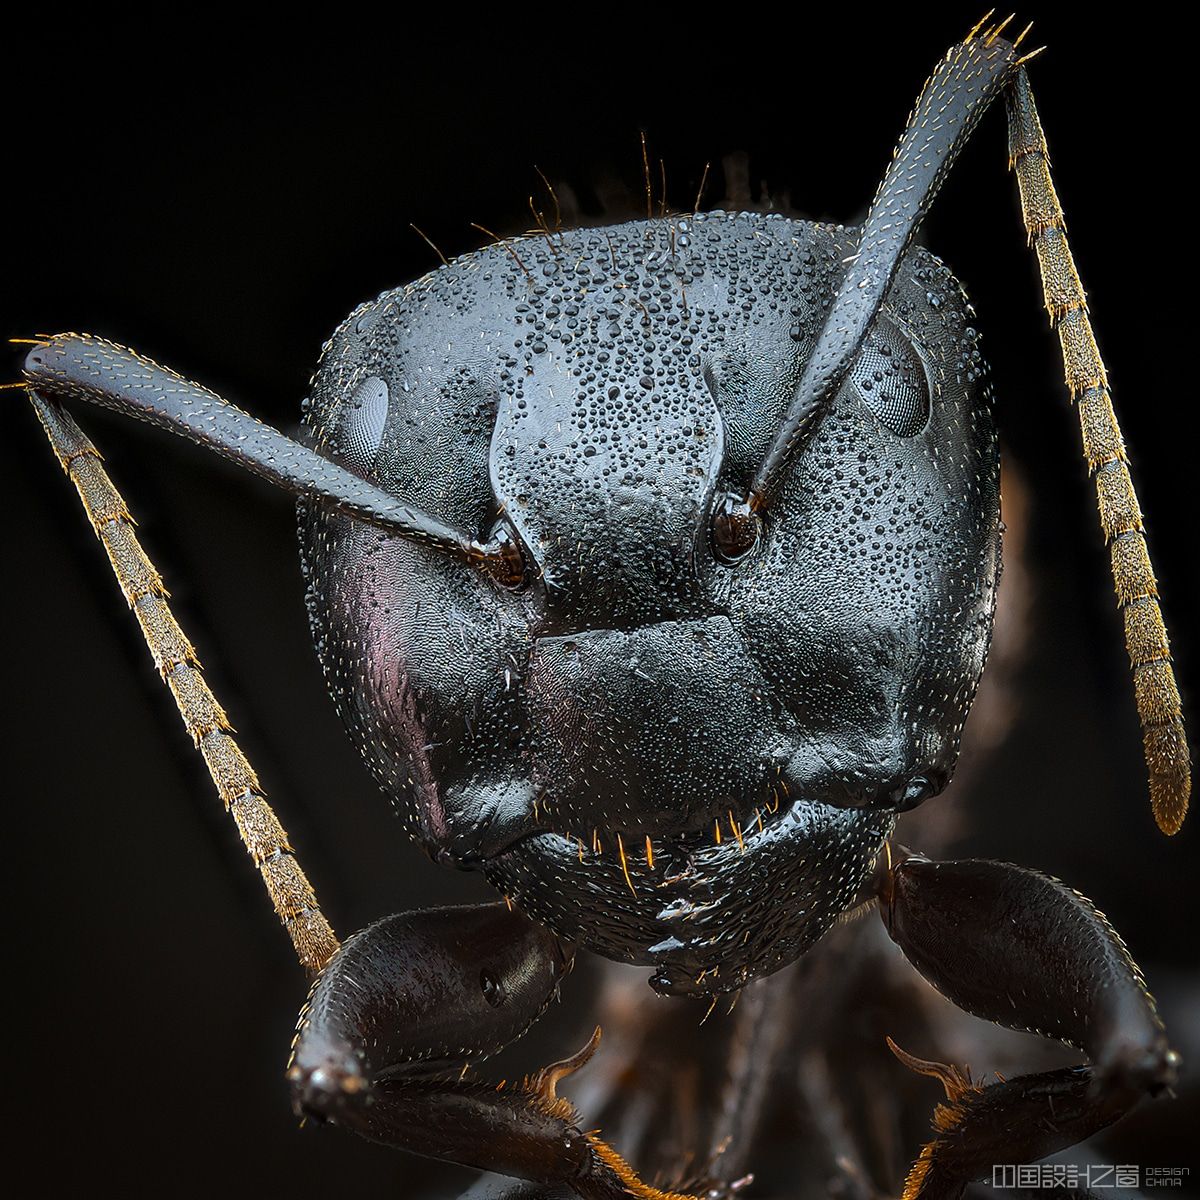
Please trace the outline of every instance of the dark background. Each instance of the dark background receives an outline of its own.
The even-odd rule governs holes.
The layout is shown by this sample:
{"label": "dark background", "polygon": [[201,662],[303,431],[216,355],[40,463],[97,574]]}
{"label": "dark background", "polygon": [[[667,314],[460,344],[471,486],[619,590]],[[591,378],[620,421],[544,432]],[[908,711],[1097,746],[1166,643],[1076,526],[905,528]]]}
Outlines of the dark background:
{"label": "dark background", "polygon": [[[655,25],[645,14],[564,29],[561,13],[491,13],[492,28],[389,34],[363,11],[334,12],[326,25],[258,36],[247,22],[184,21],[185,35],[156,41],[146,28],[13,29],[0,91],[7,129],[1,335],[81,328],[131,344],[292,430],[322,341],[355,304],[437,265],[415,222],[450,256],[483,244],[471,220],[505,233],[527,227],[536,166],[575,190],[593,222],[612,180],[639,203],[641,129],[665,165],[671,204],[690,210],[704,161],[715,162],[705,204],[721,199],[720,157],[745,150],[753,173],[808,217],[851,221],[863,212],[918,88],[939,54],[979,16],[969,5],[928,5],[884,18],[850,5],[834,15],[741,13]],[[280,1071],[305,984],[117,593],[104,559],[19,392],[0,393],[0,512],[4,513],[5,849],[10,1154],[50,1195],[108,1180],[128,1192],[320,1195],[332,1186],[414,1193],[418,1161],[329,1132],[296,1133]],[[978,308],[1007,444],[1032,490],[1029,560],[1035,591],[1016,729],[984,779],[932,803],[968,805],[968,850],[1049,870],[1094,897],[1155,981],[1195,972],[1194,893],[1197,820],[1170,842],[1152,828],[1132,695],[1093,502],[1005,161],[1003,116],[987,117],[927,221],[926,242],[960,274]],[[80,413],[130,503],[210,674],[340,933],[407,906],[488,898],[482,882],[433,868],[407,843],[355,758],[327,700],[307,632],[289,501],[180,442],[105,413]],[[1030,45],[1049,44],[1033,76],[1077,255],[1133,459],[1186,695],[1194,712],[1200,633],[1192,559],[1195,543],[1194,446],[1181,428],[1195,402],[1184,329],[1193,312],[1184,181],[1192,105],[1183,30],[1101,24],[1080,4],[1039,10]],[[1156,1148],[1151,1163],[1187,1164],[1190,1151]],[[451,1189],[470,1176],[433,1170]]]}

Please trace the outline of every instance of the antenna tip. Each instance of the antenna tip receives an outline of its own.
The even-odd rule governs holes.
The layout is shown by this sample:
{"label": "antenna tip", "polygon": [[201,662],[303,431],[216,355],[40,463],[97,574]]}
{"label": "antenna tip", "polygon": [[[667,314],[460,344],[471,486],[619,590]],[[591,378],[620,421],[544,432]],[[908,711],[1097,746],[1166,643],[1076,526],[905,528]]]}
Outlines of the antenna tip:
{"label": "antenna tip", "polygon": [[1152,809],[1156,824],[1165,835],[1172,836],[1179,832],[1186,817],[1189,805],[1191,786],[1190,770],[1185,766],[1182,773],[1167,775],[1151,775],[1150,786]]}

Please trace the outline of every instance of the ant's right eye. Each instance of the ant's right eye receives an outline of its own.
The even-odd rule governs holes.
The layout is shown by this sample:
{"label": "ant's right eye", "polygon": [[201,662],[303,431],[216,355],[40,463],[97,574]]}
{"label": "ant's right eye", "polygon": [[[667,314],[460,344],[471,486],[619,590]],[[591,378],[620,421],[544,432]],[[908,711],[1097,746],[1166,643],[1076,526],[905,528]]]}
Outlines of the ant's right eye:
{"label": "ant's right eye", "polygon": [[881,316],[870,333],[850,374],[850,378],[861,399],[879,422],[898,437],[913,437],[926,428],[931,412],[929,387],[924,368],[915,348],[897,326]]}

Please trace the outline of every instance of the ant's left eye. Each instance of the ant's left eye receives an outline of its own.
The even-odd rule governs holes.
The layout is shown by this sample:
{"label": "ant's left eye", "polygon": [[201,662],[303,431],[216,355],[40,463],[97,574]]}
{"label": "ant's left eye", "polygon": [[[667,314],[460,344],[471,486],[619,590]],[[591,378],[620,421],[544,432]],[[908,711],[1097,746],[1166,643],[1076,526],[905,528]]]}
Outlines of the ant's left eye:
{"label": "ant's left eye", "polygon": [[335,437],[335,448],[345,465],[365,479],[371,479],[376,457],[381,443],[388,415],[389,395],[388,387],[381,377],[369,377],[361,382],[345,405]]}
{"label": "ant's left eye", "polygon": [[911,437],[921,432],[928,422],[930,411],[929,388],[924,368],[912,344],[894,324],[881,315],[863,345],[850,377],[860,397],[880,423],[898,436]]}

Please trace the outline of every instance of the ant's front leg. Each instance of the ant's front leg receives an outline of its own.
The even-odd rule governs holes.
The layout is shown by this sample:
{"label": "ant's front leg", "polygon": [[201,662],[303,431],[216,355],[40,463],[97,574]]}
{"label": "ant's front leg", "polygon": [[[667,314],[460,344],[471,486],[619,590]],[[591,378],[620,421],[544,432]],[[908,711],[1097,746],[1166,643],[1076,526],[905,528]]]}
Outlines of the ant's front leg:
{"label": "ant's front leg", "polygon": [[564,1186],[587,1200],[626,1200],[631,1195],[677,1200],[642,1183],[624,1161],[594,1134],[581,1132],[574,1107],[555,1092],[556,1081],[582,1066],[597,1048],[599,1033],[576,1055],[521,1080],[498,1085],[476,1079],[464,1064],[488,1057],[522,1035],[547,1007],[572,963],[572,948],[503,903],[419,911],[390,917],[349,938],[321,972],[301,1015],[288,1073],[297,1112],[348,1128],[371,1140],[426,1156],[545,1184]]}
{"label": "ant's front leg", "polygon": [[1093,1065],[1019,1077],[983,1087],[956,1069],[897,1054],[909,1066],[942,1079],[949,1101],[935,1112],[936,1138],[926,1145],[908,1177],[904,1198],[958,1197],[970,1181],[990,1176],[995,1163],[1031,1162],[1085,1139],[1120,1118],[1146,1095],[1156,1095],[1171,1085],[1177,1064],[1140,971],[1117,934],[1089,900],[1045,875],[1008,864],[981,860],[935,862],[914,855],[888,865],[879,882],[879,904],[890,935],[921,974],[950,1000],[968,1012],[1003,1025],[1048,1036],[1085,1051]]}

